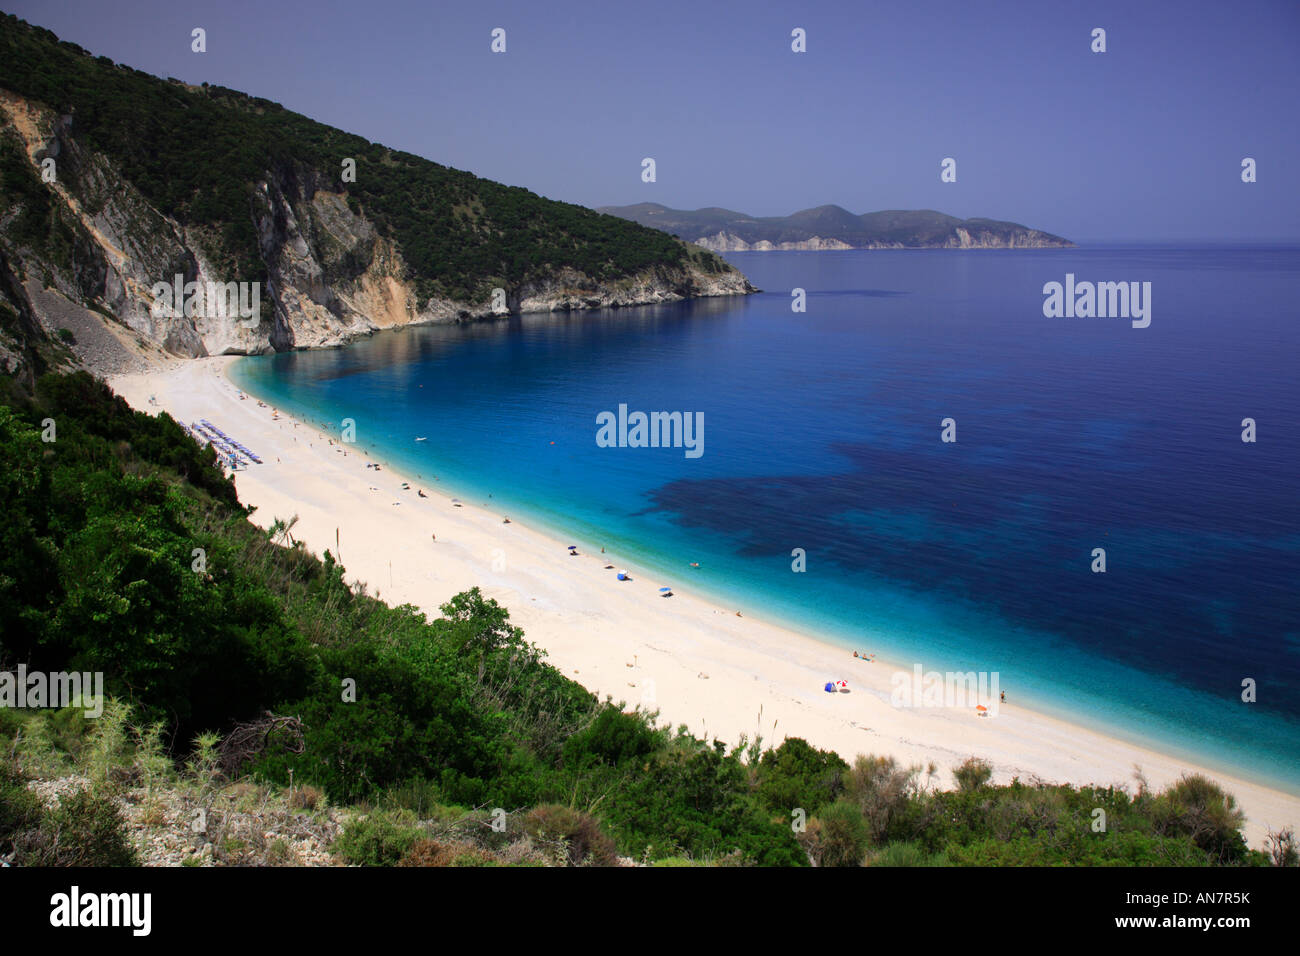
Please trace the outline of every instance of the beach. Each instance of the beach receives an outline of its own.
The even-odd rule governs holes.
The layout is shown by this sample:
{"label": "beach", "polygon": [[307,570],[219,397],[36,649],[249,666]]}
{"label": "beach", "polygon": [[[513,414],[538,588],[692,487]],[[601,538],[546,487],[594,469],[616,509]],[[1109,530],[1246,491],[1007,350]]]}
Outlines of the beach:
{"label": "beach", "polygon": [[[774,747],[787,737],[801,737],[850,761],[858,754],[891,755],[905,764],[936,765],[935,785],[952,787],[952,768],[973,755],[990,761],[996,783],[1020,780],[1134,787],[1137,767],[1151,788],[1163,788],[1187,772],[1204,773],[1234,795],[1247,816],[1246,835],[1251,847],[1260,847],[1268,830],[1300,825],[1300,798],[1224,774],[1019,706],[1012,692],[992,717],[979,718],[973,708],[894,708],[892,675],[912,673],[916,661],[856,660],[847,649],[692,595],[685,577],[671,599],[660,596],[660,580],[615,553],[601,554],[600,542],[564,541],[492,509],[486,500],[451,501],[431,476],[367,468],[368,454],[318,430],[246,396],[226,376],[234,357],[168,361],[150,373],[113,376],[109,384],[135,408],[152,414],[164,409],[185,425],[205,418],[260,457],[263,463],[239,471],[234,479],[242,503],[257,507],[252,520],[262,527],[298,516],[291,534],[316,554],[334,550],[353,579],[390,604],[411,603],[431,616],[454,594],[476,586],[505,607],[529,641],[546,650],[549,662],[599,696],[660,713],[660,721],[735,745],[743,735]],[[825,693],[825,683],[843,679],[848,693]],[[627,568],[631,580],[617,581],[614,570]]]}

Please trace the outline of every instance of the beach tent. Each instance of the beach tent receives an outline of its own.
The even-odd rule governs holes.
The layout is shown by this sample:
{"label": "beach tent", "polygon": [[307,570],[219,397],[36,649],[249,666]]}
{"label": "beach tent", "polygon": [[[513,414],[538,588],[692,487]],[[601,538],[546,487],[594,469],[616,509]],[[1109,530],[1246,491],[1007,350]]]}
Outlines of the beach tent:
{"label": "beach tent", "polygon": [[835,686],[833,682],[827,682],[824,687],[825,692],[831,693],[835,693]]}
{"label": "beach tent", "polygon": [[619,570],[617,573],[617,579],[621,581],[627,579],[627,570]]}

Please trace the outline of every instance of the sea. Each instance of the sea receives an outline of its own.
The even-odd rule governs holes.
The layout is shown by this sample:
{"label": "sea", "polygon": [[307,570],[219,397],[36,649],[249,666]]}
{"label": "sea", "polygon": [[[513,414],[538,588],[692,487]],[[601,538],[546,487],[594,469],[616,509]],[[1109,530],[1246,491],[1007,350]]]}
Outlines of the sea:
{"label": "sea", "polygon": [[[340,349],[241,358],[232,375],[249,393],[338,434],[351,418],[358,447],[436,487],[647,570],[678,593],[688,591],[843,646],[927,670],[996,673],[1009,700],[1300,796],[1300,245],[1097,242],[1070,249],[731,253],[726,257],[763,291],[749,296],[386,331]],[[1147,318],[1046,315],[1047,284],[1139,283]],[[702,427],[694,447],[639,447],[600,425],[618,416],[675,411]]]}

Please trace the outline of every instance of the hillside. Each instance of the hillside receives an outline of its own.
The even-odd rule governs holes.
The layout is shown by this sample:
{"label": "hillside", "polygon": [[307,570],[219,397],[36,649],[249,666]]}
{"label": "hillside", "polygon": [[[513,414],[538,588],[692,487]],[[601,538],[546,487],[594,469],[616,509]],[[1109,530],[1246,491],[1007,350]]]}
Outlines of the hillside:
{"label": "hillside", "polygon": [[[476,177],[326,126],[269,101],[227,89],[160,79],[61,42],[51,33],[4,14],[0,23],[0,367],[42,367],[34,332],[70,329],[73,342],[90,334],[125,355],[153,346],[183,357],[336,345],[379,328],[492,315],[492,290],[502,288],[508,312],[529,312],[620,306],[753,291],[743,276],[715,255],[627,221]],[[161,318],[150,314],[152,287],[180,273],[186,282],[260,282],[260,313],[251,324],[199,315]],[[136,334],[114,343],[123,326]],[[96,329],[108,318],[119,328]]]}
{"label": "hillside", "polygon": [[[744,864],[773,866],[1056,865],[1258,866],[1296,862],[1293,835],[1278,834],[1265,852],[1247,847],[1234,798],[1203,777],[1186,777],[1164,790],[1025,782],[991,785],[991,765],[972,758],[952,767],[956,790],[937,789],[936,767],[904,766],[891,757],[826,752],[794,736],[781,741],[704,739],[660,723],[657,714],[596,696],[550,665],[503,608],[474,588],[451,598],[433,618],[409,604],[392,608],[351,580],[330,550],[318,557],[292,538],[293,516],[281,515],[264,530],[253,524],[209,446],[200,447],[170,416],[138,413],[85,372],[39,377],[31,393],[0,376],[0,672],[99,672],[110,697],[101,715],[87,719],[81,707],[0,706],[0,862],[18,866],[307,864],[496,865]],[[58,441],[42,442],[45,420],[58,421]],[[1092,824],[1100,807],[1109,823],[1100,833]]]}
{"label": "hillside", "polygon": [[930,210],[891,210],[856,215],[836,205],[825,205],[783,217],[754,217],[717,206],[691,211],[672,209],[653,202],[633,205],[600,207],[599,211],[667,232],[713,251],[808,249],[999,248],[1062,248],[1074,245],[1066,239],[1015,223],[976,218],[964,220]]}

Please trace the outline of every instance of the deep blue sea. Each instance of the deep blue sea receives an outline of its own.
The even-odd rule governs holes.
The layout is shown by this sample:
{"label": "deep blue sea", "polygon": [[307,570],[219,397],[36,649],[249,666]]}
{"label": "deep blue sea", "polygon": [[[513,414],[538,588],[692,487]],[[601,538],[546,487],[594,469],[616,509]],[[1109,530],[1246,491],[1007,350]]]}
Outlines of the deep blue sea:
{"label": "deep blue sea", "polygon": [[[249,392],[316,423],[355,419],[360,446],[457,494],[650,568],[672,584],[925,670],[997,671],[1008,698],[1300,794],[1300,247],[1097,244],[1068,250],[742,253],[727,256],[765,292],[748,297],[382,333],[344,349],[249,358],[238,363],[234,375]],[[1044,318],[1042,286],[1070,272],[1080,281],[1151,282],[1151,324],[1140,330],[1123,318]],[[681,448],[598,448],[596,415],[628,410],[703,412],[704,455],[689,459]],[[1242,419],[1256,420],[1257,442],[1242,442]],[[807,290],[806,313],[790,309],[795,287]],[[955,419],[957,442],[940,441],[944,418]],[[1106,573],[1092,572],[1094,548],[1105,548]],[[806,550],[806,572],[792,571],[794,548]],[[1257,701],[1241,700],[1246,679],[1255,681]]]}

